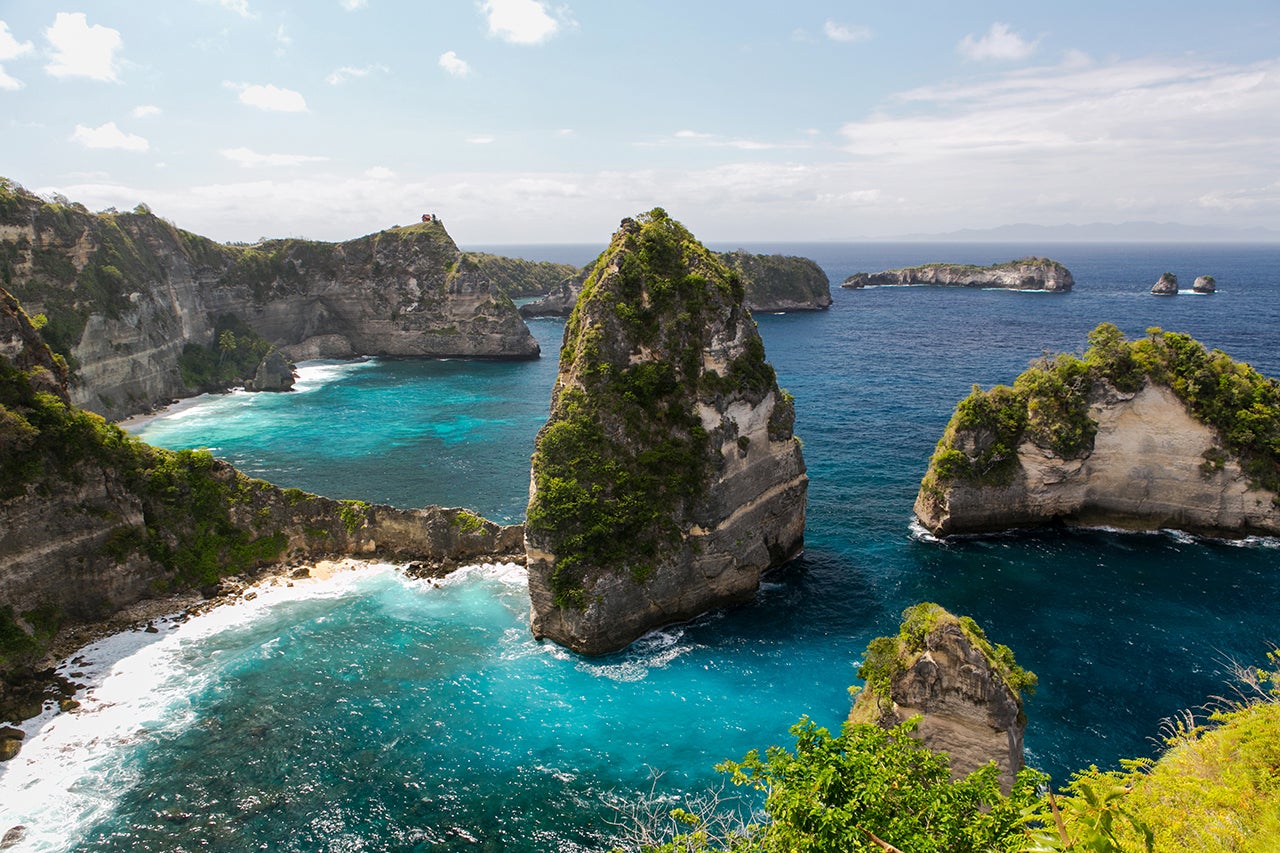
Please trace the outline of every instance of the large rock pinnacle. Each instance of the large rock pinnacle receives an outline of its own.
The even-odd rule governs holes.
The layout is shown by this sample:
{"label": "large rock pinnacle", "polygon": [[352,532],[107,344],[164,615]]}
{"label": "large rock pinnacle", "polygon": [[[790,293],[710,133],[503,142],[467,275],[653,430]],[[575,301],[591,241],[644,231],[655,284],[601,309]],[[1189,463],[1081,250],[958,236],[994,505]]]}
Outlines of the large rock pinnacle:
{"label": "large rock pinnacle", "polygon": [[755,324],[744,306],[741,279],[659,208],[634,220],[626,218],[588,276],[580,299],[566,327],[550,418],[536,442],[526,536],[533,632],[590,655],[618,650],[649,630],[753,597],[762,573],[796,556],[802,547],[807,480],[800,445],[791,432],[795,413],[789,397],[780,391]]}

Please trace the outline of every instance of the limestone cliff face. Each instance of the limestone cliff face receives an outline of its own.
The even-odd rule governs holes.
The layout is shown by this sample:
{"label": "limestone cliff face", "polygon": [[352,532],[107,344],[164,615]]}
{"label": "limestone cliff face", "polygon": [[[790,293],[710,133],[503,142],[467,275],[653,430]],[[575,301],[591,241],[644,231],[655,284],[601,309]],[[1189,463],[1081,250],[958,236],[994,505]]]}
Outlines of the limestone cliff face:
{"label": "limestone cliff face", "polygon": [[[745,304],[754,313],[769,313],[826,310],[831,304],[829,278],[815,262],[806,258],[778,255],[756,255],[739,250],[728,253],[714,253],[730,269],[737,272],[745,290]],[[520,310],[523,317],[569,316],[592,268],[587,266],[578,274],[561,282],[541,299],[521,306]]]}
{"label": "limestone cliff face", "polygon": [[872,286],[931,285],[943,286],[1067,292],[1074,286],[1074,280],[1069,270],[1058,262],[1040,258],[1029,258],[985,267],[957,264],[935,264],[871,273],[859,272],[847,278],[841,286],[847,288],[860,288]]}
{"label": "limestone cliff face", "polygon": [[1055,522],[1138,530],[1175,529],[1225,538],[1280,534],[1280,458],[1280,385],[1218,351],[1209,352],[1187,335],[1153,330],[1152,336],[1127,343],[1115,327],[1105,323],[1092,333],[1085,360],[1065,355],[1033,366],[1010,387],[977,390],[960,403],[934,455],[914,505],[920,522],[936,535],[983,533]]}
{"label": "limestone cliff face", "polygon": [[37,393],[57,367],[12,298],[0,289],[0,629],[0,673],[36,659],[57,628],[107,617],[123,606],[158,593],[206,585],[220,577],[281,560],[336,555],[378,555],[445,566],[520,554],[524,537],[519,527],[501,527],[462,510],[434,508],[406,510],[324,498],[252,480],[203,452],[172,452],[148,447],[97,416],[68,406],[64,389],[61,397]]}
{"label": "limestone cliff face", "polygon": [[[1017,685],[1009,683],[1016,679],[1034,685],[1035,676],[1016,667],[1009,652],[1007,661],[1000,660],[997,649],[970,620],[958,619],[938,606],[927,603],[908,609],[902,635],[874,641],[867,654],[867,664],[862,671],[869,676],[867,686],[859,693],[850,718],[856,722],[874,722],[889,728],[920,714],[917,736],[931,750],[949,753],[953,777],[960,778],[991,762],[996,763],[1004,791],[1010,791],[1015,775],[1025,766],[1023,744],[1026,722]],[[910,628],[911,616],[927,611],[929,617],[912,632]]]}
{"label": "limestone cliff face", "polygon": [[217,317],[231,314],[294,359],[364,355],[511,358],[536,358],[539,348],[512,303],[454,243],[438,220],[395,229],[336,244],[297,240],[268,241],[251,247],[221,245],[181,230],[149,213],[91,214],[78,205],[48,204],[5,183],[0,194],[0,269],[28,313],[48,316],[43,338],[73,362],[72,399],[79,406],[116,419],[190,393],[177,363],[186,345],[212,346]]}
{"label": "limestone cliff face", "polygon": [[1023,440],[1017,447],[1018,471],[1009,484],[996,486],[950,485],[940,496],[922,488],[914,507],[919,520],[936,535],[991,532],[1038,525],[1057,520],[1070,524],[1140,530],[1175,529],[1221,537],[1280,534],[1280,509],[1273,493],[1253,486],[1236,459],[1224,458],[1218,466],[1206,461],[1223,453],[1218,433],[1189,415],[1186,405],[1166,386],[1150,382],[1136,393],[1124,394],[1101,384],[1095,389],[1089,413],[1097,428],[1092,451],[1085,458],[1065,459],[1031,440]]}
{"label": "limestone cliff face", "polygon": [[526,537],[533,632],[589,655],[616,651],[649,630],[753,597],[764,572],[794,557],[802,547],[807,479],[799,445],[792,435],[793,409],[764,358],[763,344],[745,307],[740,279],[658,208],[636,221],[626,220],[592,270],[566,330],[550,419],[538,436],[534,455]]}

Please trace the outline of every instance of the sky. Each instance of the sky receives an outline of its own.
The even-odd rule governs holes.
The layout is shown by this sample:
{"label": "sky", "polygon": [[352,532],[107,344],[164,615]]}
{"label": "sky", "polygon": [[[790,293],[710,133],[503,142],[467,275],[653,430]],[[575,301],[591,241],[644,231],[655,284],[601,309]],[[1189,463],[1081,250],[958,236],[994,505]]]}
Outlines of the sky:
{"label": "sky", "polygon": [[1226,229],[1280,228],[1280,0],[1016,2],[897,0],[893,3],[727,0],[80,0],[0,0],[0,174],[42,195],[61,194],[94,210],[145,205],[181,227],[225,242],[284,236],[340,241],[437,213],[459,245],[606,241],[620,219],[660,205],[707,242],[860,240],[1027,223],[1050,226],[1152,220]]}

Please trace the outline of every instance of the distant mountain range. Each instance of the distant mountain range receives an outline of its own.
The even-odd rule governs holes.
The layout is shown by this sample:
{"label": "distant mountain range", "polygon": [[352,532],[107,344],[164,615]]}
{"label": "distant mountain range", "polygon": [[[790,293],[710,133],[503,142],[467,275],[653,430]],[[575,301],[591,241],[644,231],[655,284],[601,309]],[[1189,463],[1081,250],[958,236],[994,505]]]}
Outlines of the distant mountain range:
{"label": "distant mountain range", "polygon": [[1099,223],[1049,226],[1021,223],[982,229],[968,229],[939,233],[914,233],[895,238],[903,241],[956,242],[1235,242],[1243,243],[1280,242],[1280,230],[1259,227],[1233,228],[1214,226],[1199,226],[1148,221],[1133,221],[1121,223]]}

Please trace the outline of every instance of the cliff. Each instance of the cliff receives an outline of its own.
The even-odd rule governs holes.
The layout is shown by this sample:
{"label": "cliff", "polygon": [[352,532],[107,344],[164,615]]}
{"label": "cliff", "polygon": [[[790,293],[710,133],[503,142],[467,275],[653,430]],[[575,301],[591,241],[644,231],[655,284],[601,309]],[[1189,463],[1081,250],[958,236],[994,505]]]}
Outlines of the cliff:
{"label": "cliff", "polygon": [[324,498],[250,479],[201,451],[173,452],[147,446],[95,415],[68,405],[67,393],[47,393],[49,376],[57,378],[57,365],[9,294],[0,289],[0,677],[36,661],[62,628],[101,619],[133,602],[161,593],[210,585],[222,577],[280,561],[332,555],[378,555],[445,566],[515,554],[522,549],[522,530],[493,524],[463,510],[434,508],[406,510]]}
{"label": "cliff", "polygon": [[744,284],[747,307],[754,313],[814,310],[825,310],[831,306],[829,278],[817,263],[807,258],[789,256],[752,254],[740,249],[733,252],[719,254],[720,258],[729,268],[738,272]]}
{"label": "cliff", "polygon": [[245,328],[292,359],[367,355],[447,357],[533,358],[539,349],[511,301],[486,276],[476,261],[459,251],[439,220],[396,228],[337,244],[300,240],[271,240],[252,246],[224,246],[179,229],[141,207],[133,213],[91,214],[80,205],[45,202],[0,178],[0,274],[30,315],[43,317],[42,338],[72,366],[70,393],[76,405],[115,419],[197,391],[185,380],[180,361],[218,348],[220,333],[231,327]]}
{"label": "cliff", "polygon": [[850,718],[854,722],[873,722],[889,729],[915,716],[923,716],[915,734],[930,750],[949,753],[952,778],[960,778],[994,760],[1006,795],[1024,764],[1023,739],[1026,725],[1021,692],[1034,687],[1037,677],[1017,666],[1007,646],[993,646],[973,620],[955,616],[933,603],[923,603],[906,609],[898,636],[879,638],[870,642],[858,674],[866,683],[857,696]]}
{"label": "cliff", "polygon": [[930,264],[914,267],[871,273],[859,272],[846,279],[841,286],[845,288],[859,288],[873,286],[929,285],[957,287],[994,288],[1021,290],[1041,290],[1053,292],[1069,292],[1074,285],[1074,279],[1068,269],[1058,262],[1043,258],[1027,258],[989,266],[980,266],[956,264]]}
{"label": "cliff", "polygon": [[1174,528],[1218,538],[1280,533],[1280,385],[1220,352],[1210,352],[1188,336],[1151,329],[1149,337],[1127,342],[1115,327],[1105,323],[1090,334],[1085,359],[1062,355],[1040,362],[1017,378],[1012,388],[977,389],[958,406],[931,461],[915,503],[916,516],[933,534],[982,533],[1055,522],[1139,530]]}
{"label": "cliff", "polygon": [[[713,253],[729,268],[737,273],[745,291],[745,304],[750,311],[758,313],[823,310],[831,305],[829,278],[815,262],[806,258],[777,255],[754,255],[741,250],[728,253]],[[521,306],[520,310],[523,317],[568,316],[575,304],[591,267],[587,267],[574,276],[561,281],[541,299]]]}
{"label": "cliff", "polygon": [[744,306],[741,280],[663,211],[658,208],[636,220],[626,219],[592,269],[565,332],[550,418],[535,440],[526,536],[533,632],[590,655],[616,651],[649,630],[753,597],[762,573],[794,557],[802,547],[807,479],[800,447],[792,433],[794,411],[790,398],[779,390],[754,323]]}

